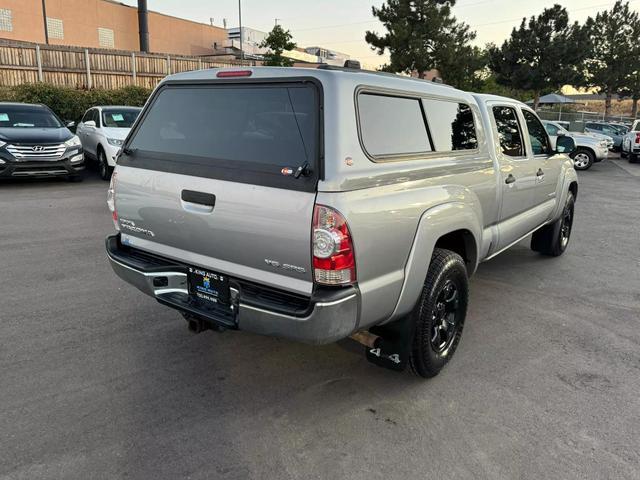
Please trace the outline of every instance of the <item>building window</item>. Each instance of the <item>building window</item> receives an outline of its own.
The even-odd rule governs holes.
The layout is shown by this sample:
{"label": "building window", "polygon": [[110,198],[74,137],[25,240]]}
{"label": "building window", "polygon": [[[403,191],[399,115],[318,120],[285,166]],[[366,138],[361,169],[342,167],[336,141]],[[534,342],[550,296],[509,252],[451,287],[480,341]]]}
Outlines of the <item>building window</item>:
{"label": "building window", "polygon": [[13,31],[12,18],[12,11],[9,9],[0,9],[0,31]]}
{"label": "building window", "polygon": [[63,20],[59,19],[47,17],[47,25],[48,37],[51,39],[64,39],[64,35]]}
{"label": "building window", "polygon": [[109,48],[115,48],[114,37],[114,31],[111,29],[99,27],[98,30],[98,35],[99,43],[100,47]]}

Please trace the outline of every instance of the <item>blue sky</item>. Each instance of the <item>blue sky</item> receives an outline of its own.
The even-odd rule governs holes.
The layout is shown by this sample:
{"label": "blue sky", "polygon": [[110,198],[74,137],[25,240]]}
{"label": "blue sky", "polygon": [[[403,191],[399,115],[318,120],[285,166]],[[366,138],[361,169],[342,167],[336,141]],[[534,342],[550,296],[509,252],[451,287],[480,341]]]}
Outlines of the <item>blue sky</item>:
{"label": "blue sky", "polygon": [[[243,22],[245,26],[267,31],[273,27],[276,18],[286,28],[290,29],[299,46],[320,45],[347,53],[367,64],[376,65],[384,62],[371,51],[364,40],[365,30],[384,31],[371,14],[371,5],[382,5],[382,0],[325,0],[320,2],[316,0],[242,0]],[[558,2],[568,9],[573,20],[584,21],[588,16],[614,5],[615,0],[458,0],[454,13],[461,20],[472,26],[477,32],[476,44],[483,45],[488,42],[501,43],[524,16],[536,15],[546,8]],[[229,28],[238,24],[238,0],[149,0],[149,9],[205,23],[213,16],[215,25],[222,25],[222,19],[227,18]],[[635,9],[640,8],[640,0],[631,0],[630,5]],[[130,5],[137,5],[136,0],[119,0]]]}

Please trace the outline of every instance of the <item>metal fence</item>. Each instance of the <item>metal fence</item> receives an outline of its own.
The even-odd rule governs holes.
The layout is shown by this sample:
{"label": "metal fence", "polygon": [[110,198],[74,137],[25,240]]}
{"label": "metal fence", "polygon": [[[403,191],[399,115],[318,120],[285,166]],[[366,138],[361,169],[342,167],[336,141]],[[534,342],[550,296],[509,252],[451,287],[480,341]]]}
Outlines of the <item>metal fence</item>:
{"label": "metal fence", "polygon": [[602,114],[591,112],[570,112],[543,110],[539,109],[537,112],[541,119],[552,121],[560,121],[569,123],[569,130],[574,131],[583,131],[585,122],[602,121],[612,123],[620,123],[629,125],[633,123],[634,119],[633,117],[623,116],[606,116]]}
{"label": "metal fence", "polygon": [[216,67],[253,64],[255,62],[221,61],[200,57],[163,54],[149,54],[138,52],[20,43],[0,41],[0,86],[11,86],[25,83],[46,82],[58,85],[79,88],[103,88],[108,89],[134,85],[150,88],[154,87],[164,76],[173,73]]}

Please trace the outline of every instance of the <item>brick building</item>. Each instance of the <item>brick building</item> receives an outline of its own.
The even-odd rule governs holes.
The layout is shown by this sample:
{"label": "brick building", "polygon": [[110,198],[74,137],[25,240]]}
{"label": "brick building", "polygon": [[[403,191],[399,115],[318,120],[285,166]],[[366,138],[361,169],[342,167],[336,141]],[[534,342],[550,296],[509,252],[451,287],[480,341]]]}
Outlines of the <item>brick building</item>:
{"label": "brick building", "polygon": [[[125,50],[140,50],[138,9],[110,0],[45,0],[49,44]],[[211,55],[214,50],[214,43],[223,44],[227,38],[227,31],[222,28],[178,18],[151,11],[148,11],[149,51],[185,55]],[[45,33],[42,0],[0,0],[0,38],[39,43],[45,43]]]}

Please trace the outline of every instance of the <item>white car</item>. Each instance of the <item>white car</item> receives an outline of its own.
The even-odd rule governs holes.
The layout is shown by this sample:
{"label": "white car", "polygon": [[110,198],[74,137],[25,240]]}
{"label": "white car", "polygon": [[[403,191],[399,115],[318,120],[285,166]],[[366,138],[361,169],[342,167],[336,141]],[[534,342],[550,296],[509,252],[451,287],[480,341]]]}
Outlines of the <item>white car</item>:
{"label": "white car", "polygon": [[75,132],[80,139],[83,147],[85,158],[97,162],[101,178],[108,181],[116,162],[116,157],[118,152],[142,108],[123,106],[96,106],[86,111]]}
{"label": "white car", "polygon": [[555,148],[558,137],[563,136],[572,137],[575,141],[577,150],[571,155],[574,161],[574,166],[576,170],[587,170],[596,162],[600,162],[608,157],[609,150],[612,139],[603,138],[603,135],[597,136],[593,134],[573,132],[568,131],[556,122],[546,121],[542,121],[543,124],[548,134],[553,148]]}

